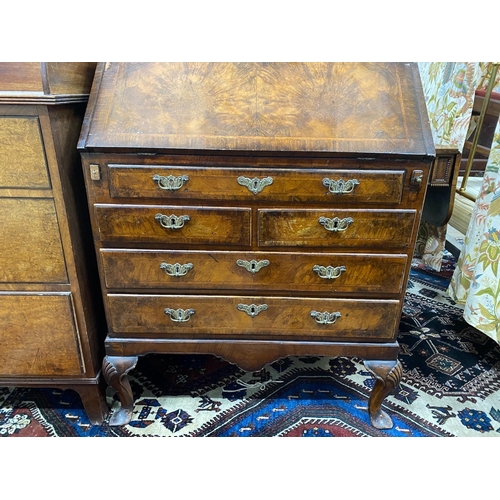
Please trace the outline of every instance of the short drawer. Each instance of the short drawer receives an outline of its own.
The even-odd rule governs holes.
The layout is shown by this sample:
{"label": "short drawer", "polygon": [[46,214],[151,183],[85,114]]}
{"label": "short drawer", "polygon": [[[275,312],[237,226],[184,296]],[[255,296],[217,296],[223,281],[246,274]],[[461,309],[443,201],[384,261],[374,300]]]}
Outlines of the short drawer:
{"label": "short drawer", "polygon": [[149,166],[110,164],[108,168],[110,196],[116,198],[132,198],[139,197],[184,200],[194,199],[235,200],[259,200],[280,202],[345,203],[361,203],[398,204],[401,200],[405,176],[404,170],[318,169],[288,169],[228,168],[165,166]]}
{"label": "short drawer", "polygon": [[251,241],[251,209],[239,208],[216,208],[165,206],[116,205],[96,204],[94,208],[101,240],[105,242],[119,242],[130,243],[134,242],[180,244],[187,245],[192,244],[242,246],[249,246]]}
{"label": "short drawer", "polygon": [[0,198],[0,283],[68,283],[66,267],[55,207],[53,199],[31,198]]}
{"label": "short drawer", "polygon": [[102,266],[106,285],[110,289],[131,288],[144,289],[215,290],[229,289],[252,290],[328,292],[344,292],[397,294],[402,291],[407,255],[353,254],[340,253],[336,254],[314,253],[307,254],[259,252],[149,251],[110,249],[100,250]]}
{"label": "short drawer", "polygon": [[109,307],[109,319],[112,332],[109,336],[124,337],[146,337],[151,336],[167,338],[221,336],[250,339],[255,338],[312,338],[384,341],[392,340],[395,336],[399,319],[400,303],[395,300],[367,300],[265,297],[261,296],[229,296],[129,295],[109,294],[107,298]]}
{"label": "short drawer", "polygon": [[258,223],[259,231],[258,236],[259,246],[266,247],[282,246],[287,247],[350,247],[388,249],[406,249],[410,245],[416,214],[413,210],[360,210],[272,210],[260,209],[258,213]]}
{"label": "short drawer", "polygon": [[82,374],[82,367],[71,295],[67,293],[56,294],[44,293],[29,294],[25,293],[0,293],[0,376],[78,376]]}
{"label": "short drawer", "polygon": [[34,116],[19,117],[7,116],[0,116],[0,188],[23,188],[46,189],[50,188],[50,183],[38,117]]}

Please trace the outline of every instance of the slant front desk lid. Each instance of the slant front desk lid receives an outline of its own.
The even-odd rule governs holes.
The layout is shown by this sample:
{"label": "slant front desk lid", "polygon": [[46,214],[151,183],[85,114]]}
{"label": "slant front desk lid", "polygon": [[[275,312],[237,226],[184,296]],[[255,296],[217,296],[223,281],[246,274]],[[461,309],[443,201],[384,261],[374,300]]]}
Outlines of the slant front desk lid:
{"label": "slant front desk lid", "polygon": [[434,155],[434,148],[417,65],[413,63],[99,63],[78,148],[93,151],[120,150],[124,151],[145,150],[163,151],[168,153],[203,152],[210,154],[239,153],[312,155],[399,155],[422,158]]}

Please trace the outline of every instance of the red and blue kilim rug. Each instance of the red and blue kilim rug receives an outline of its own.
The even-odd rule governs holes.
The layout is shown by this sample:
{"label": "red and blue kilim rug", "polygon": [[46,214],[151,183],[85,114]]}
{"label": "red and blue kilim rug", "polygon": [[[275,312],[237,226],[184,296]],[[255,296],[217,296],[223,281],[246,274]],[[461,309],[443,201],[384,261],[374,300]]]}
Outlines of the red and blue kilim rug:
{"label": "red and blue kilim rug", "polygon": [[[446,291],[455,263],[451,255],[447,254],[440,274],[428,269],[418,260],[414,260],[399,331],[400,357],[404,370],[402,383],[383,403],[395,422],[393,429],[381,431],[370,426],[367,410],[368,398],[374,379],[358,358],[334,358],[292,357],[271,363],[258,372],[244,372],[237,367],[212,356],[153,355],[142,357],[130,376],[136,402],[132,422],[124,427],[110,427],[107,422],[99,426],[89,424],[78,395],[72,391],[23,388],[0,388],[0,437],[45,436],[101,437],[220,436],[344,437],[355,436],[389,436],[393,437],[446,436],[500,437],[500,346],[467,324],[462,317],[462,309],[447,296]],[[109,403],[114,409],[119,401],[109,389]]]}

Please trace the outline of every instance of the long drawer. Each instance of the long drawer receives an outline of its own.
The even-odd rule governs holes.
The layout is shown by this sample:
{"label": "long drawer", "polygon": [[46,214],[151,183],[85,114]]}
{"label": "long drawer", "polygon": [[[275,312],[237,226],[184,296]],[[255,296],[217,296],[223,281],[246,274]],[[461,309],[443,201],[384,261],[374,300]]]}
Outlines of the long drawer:
{"label": "long drawer", "polygon": [[55,206],[53,199],[39,198],[0,198],[0,283],[67,283],[68,279]]}
{"label": "long drawer", "polygon": [[400,303],[396,300],[372,300],[293,298],[230,296],[141,295],[107,294],[111,337],[162,337],[167,338],[180,337],[191,338],[228,336],[241,339],[264,338],[318,338],[336,340],[346,339],[355,340],[387,341],[393,340],[399,319]]}
{"label": "long drawer", "polygon": [[0,351],[0,376],[79,376],[84,372],[77,338],[78,334],[74,314],[72,298],[69,293],[22,293],[16,292],[8,293],[0,292],[0,330],[1,334]]}
{"label": "long drawer", "polygon": [[254,199],[277,202],[348,203],[359,203],[398,204],[401,200],[405,176],[405,170],[317,169],[304,169],[212,168],[177,166],[150,166],[110,164],[108,170],[110,196],[114,198],[157,198],[175,200],[204,199],[227,200],[249,200]]}
{"label": "long drawer", "polygon": [[402,291],[407,255],[367,254],[341,253],[337,254],[313,253],[306,254],[279,252],[163,251],[108,249],[101,249],[100,253],[106,286],[111,289],[128,288],[151,289],[208,290],[233,289],[283,291],[318,291],[398,294]]}
{"label": "long drawer", "polygon": [[101,240],[105,242],[122,242],[126,243],[141,242],[147,243],[214,244],[249,246],[251,242],[251,209],[243,208],[222,208],[188,207],[157,205],[159,206],[95,204],[94,209]]}
{"label": "long drawer", "polygon": [[259,232],[258,236],[259,246],[268,247],[276,246],[293,247],[364,247],[382,249],[407,249],[410,244],[416,216],[416,212],[412,210],[347,210],[343,209],[325,210],[312,209],[296,210],[274,209],[276,210],[260,209],[258,213],[258,222]]}

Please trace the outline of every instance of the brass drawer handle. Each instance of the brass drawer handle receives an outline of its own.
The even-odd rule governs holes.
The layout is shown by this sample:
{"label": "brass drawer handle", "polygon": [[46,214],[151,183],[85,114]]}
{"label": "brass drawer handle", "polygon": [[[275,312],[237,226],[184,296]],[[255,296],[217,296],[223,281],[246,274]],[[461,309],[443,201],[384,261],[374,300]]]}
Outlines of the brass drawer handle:
{"label": "brass drawer handle", "polygon": [[345,180],[341,179],[337,180],[326,178],[322,179],[322,184],[328,188],[330,193],[337,194],[346,194],[351,193],[354,189],[356,185],[359,185],[359,181],[357,179]]}
{"label": "brass drawer handle", "polygon": [[155,215],[155,219],[159,221],[162,227],[169,229],[179,229],[183,227],[185,221],[190,221],[190,216],[186,215],[177,216],[172,214],[172,215],[167,216],[159,213]]}
{"label": "brass drawer handle", "polygon": [[273,177],[267,177],[260,179],[256,177],[252,179],[243,176],[239,176],[237,180],[238,184],[247,187],[253,194],[257,194],[263,190],[267,186],[273,183]]}
{"label": "brass drawer handle", "polygon": [[259,271],[264,267],[269,265],[271,263],[267,259],[259,261],[253,260],[249,261],[238,259],[236,262],[237,265],[244,268],[249,272],[253,274],[257,273]]}
{"label": "brass drawer handle", "polygon": [[192,263],[183,264],[177,263],[173,264],[162,262],[160,265],[160,269],[164,270],[167,275],[177,277],[186,275],[190,270],[194,267]]}
{"label": "brass drawer handle", "polygon": [[341,317],[341,313],[339,312],[332,312],[332,313],[325,311],[326,312],[311,311],[310,315],[313,317],[318,324],[333,324],[336,322],[337,318]]}
{"label": "brass drawer handle", "polygon": [[311,269],[317,273],[320,278],[329,279],[335,279],[339,277],[341,273],[346,271],[346,266],[339,266],[335,267],[331,266],[322,266],[316,265]]}
{"label": "brass drawer handle", "polygon": [[351,217],[341,219],[337,217],[331,218],[324,217],[319,217],[318,222],[325,227],[328,231],[337,232],[345,231],[354,221]]}
{"label": "brass drawer handle", "polygon": [[188,175],[175,176],[171,175],[167,176],[162,176],[156,173],[151,179],[156,182],[161,189],[171,191],[177,190],[181,188],[189,179]]}
{"label": "brass drawer handle", "polygon": [[241,303],[237,305],[238,310],[242,311],[246,313],[253,318],[254,317],[256,316],[261,312],[268,309],[268,306],[265,304],[258,305],[252,304],[250,305],[242,304]]}
{"label": "brass drawer handle", "polygon": [[173,322],[185,322],[189,321],[190,317],[195,313],[195,309],[177,309],[165,308],[164,311],[165,314],[168,315]]}

